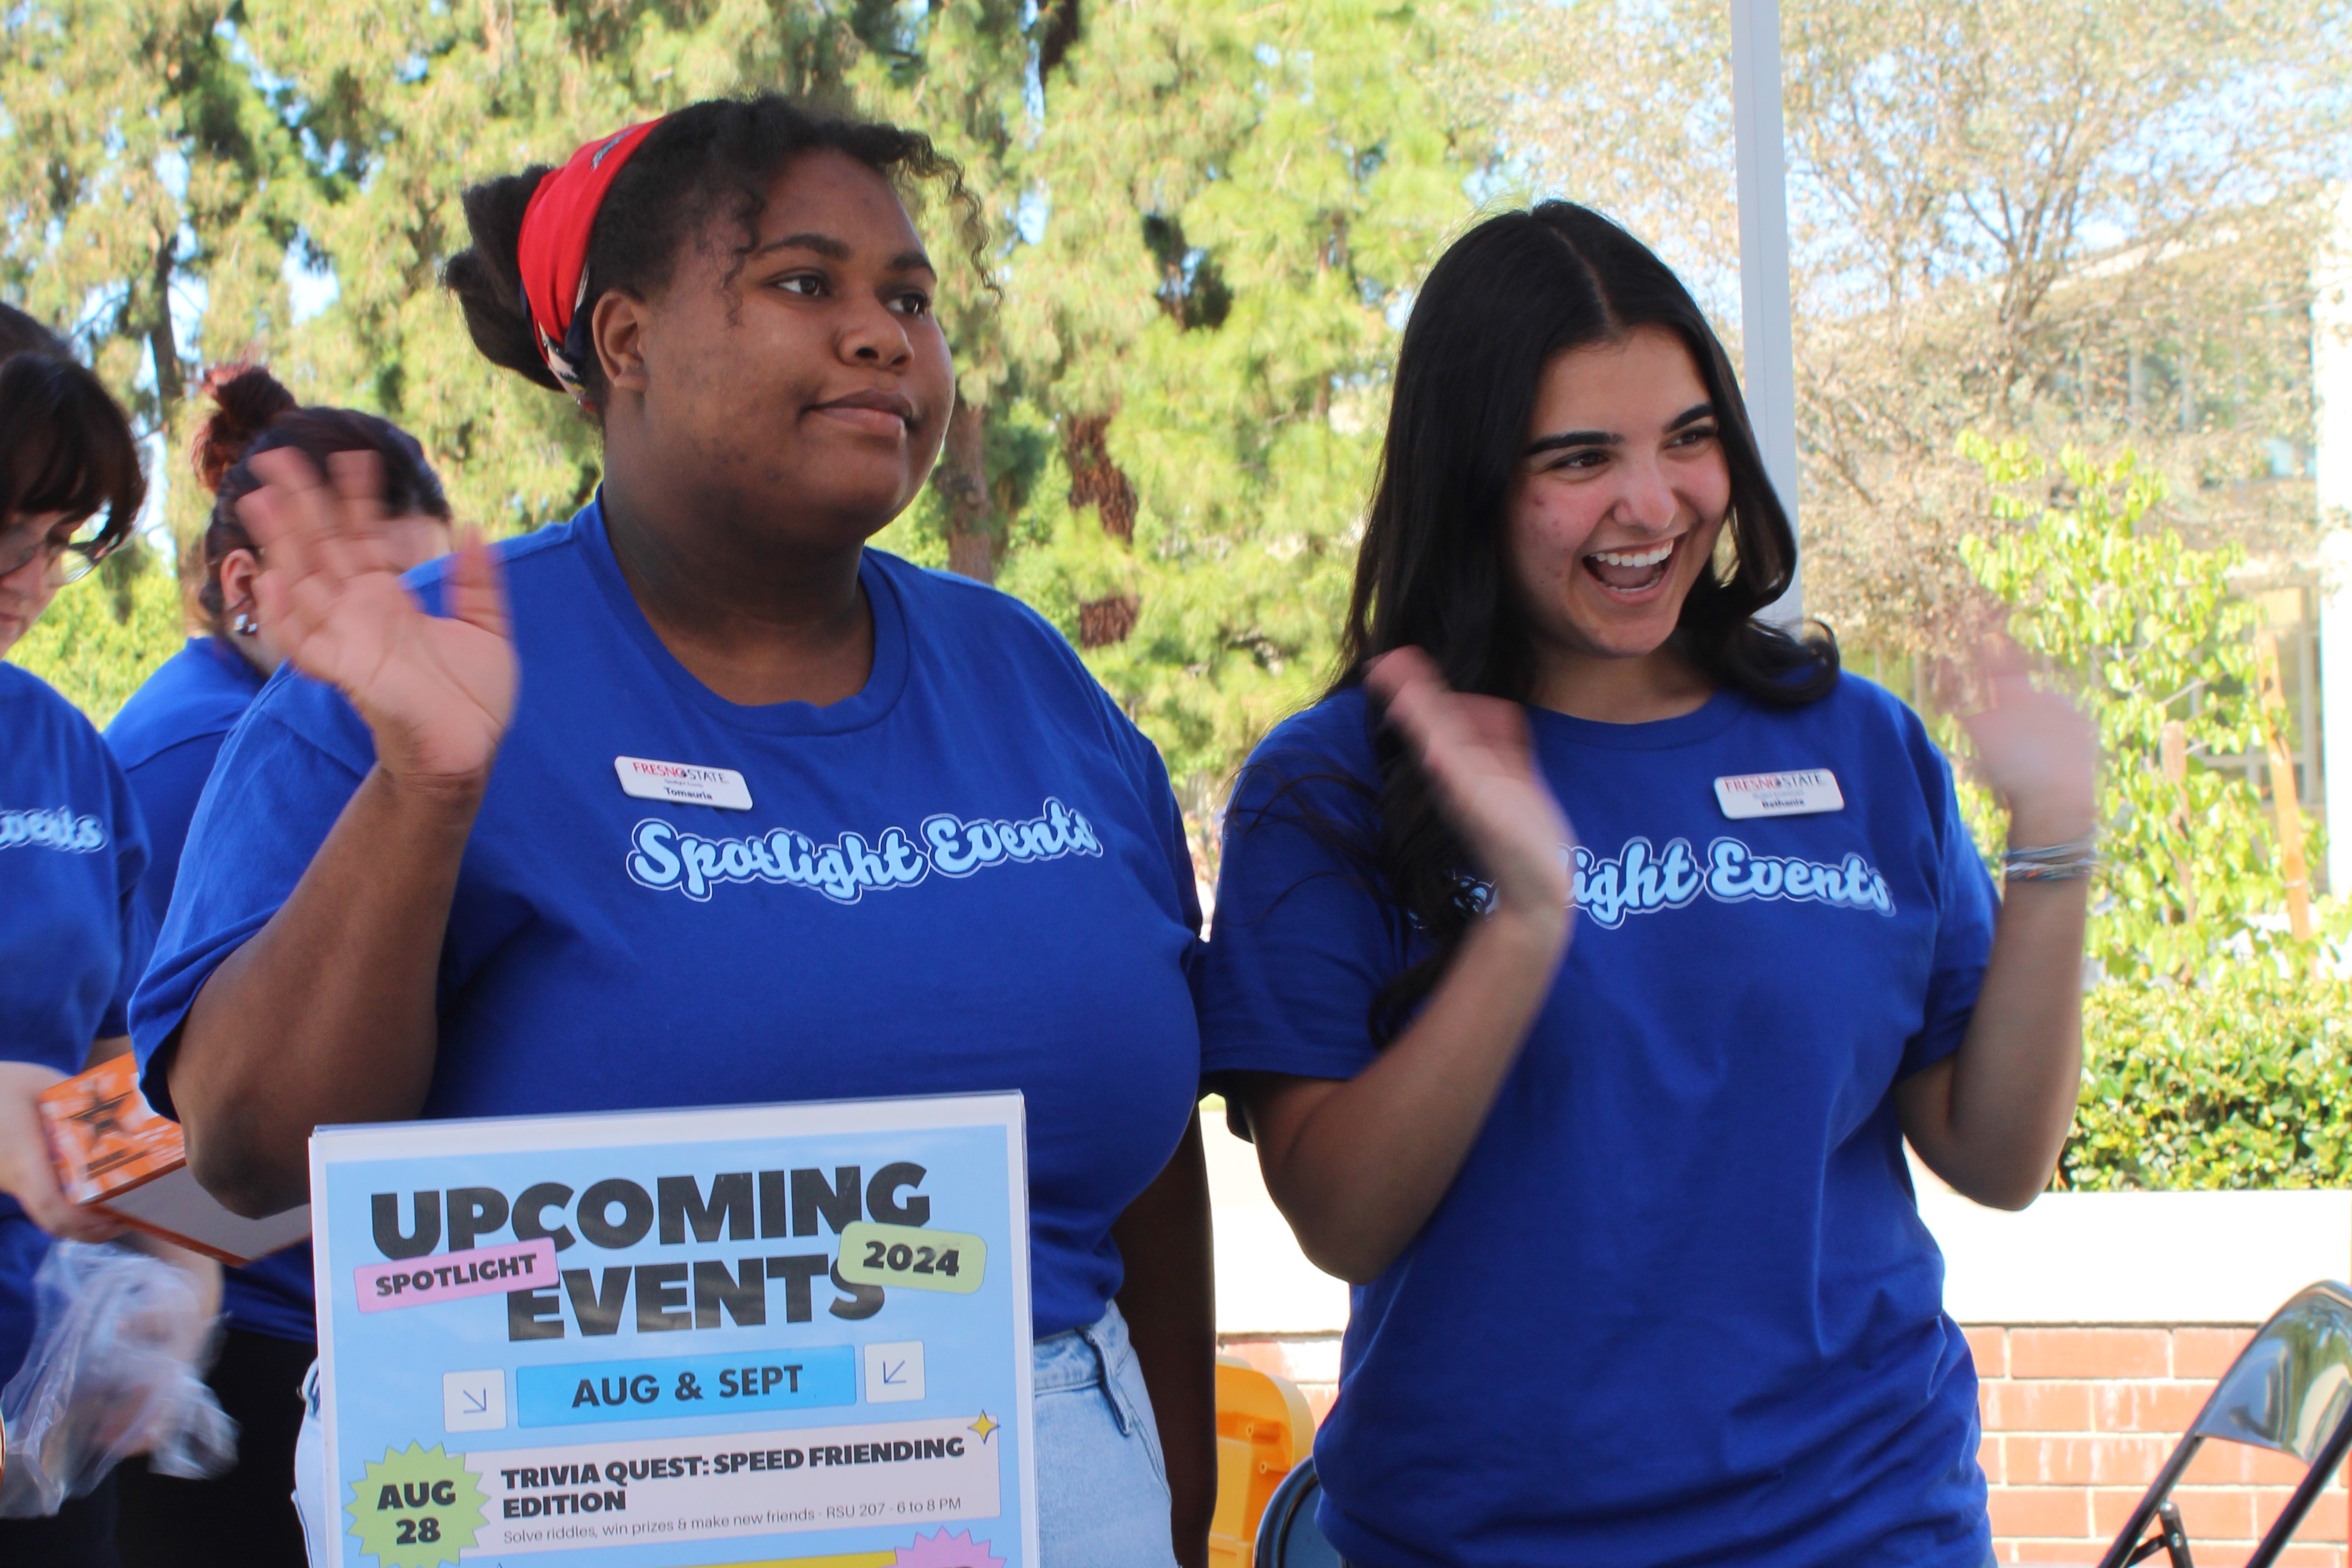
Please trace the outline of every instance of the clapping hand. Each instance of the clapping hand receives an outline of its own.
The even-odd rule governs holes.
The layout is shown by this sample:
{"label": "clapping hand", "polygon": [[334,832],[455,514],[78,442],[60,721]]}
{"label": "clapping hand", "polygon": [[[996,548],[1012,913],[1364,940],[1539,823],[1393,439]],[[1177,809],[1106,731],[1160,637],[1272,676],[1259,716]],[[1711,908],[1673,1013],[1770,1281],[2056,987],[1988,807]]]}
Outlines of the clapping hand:
{"label": "clapping hand", "polygon": [[1420,649],[1408,646],[1373,660],[1365,675],[1368,687],[1385,706],[1387,721],[1402,733],[1435,788],[1439,808],[1495,888],[1496,909],[1564,920],[1572,900],[1572,831],[1533,758],[1525,712],[1517,704],[1490,696],[1455,692],[1447,685],[1433,662]]}

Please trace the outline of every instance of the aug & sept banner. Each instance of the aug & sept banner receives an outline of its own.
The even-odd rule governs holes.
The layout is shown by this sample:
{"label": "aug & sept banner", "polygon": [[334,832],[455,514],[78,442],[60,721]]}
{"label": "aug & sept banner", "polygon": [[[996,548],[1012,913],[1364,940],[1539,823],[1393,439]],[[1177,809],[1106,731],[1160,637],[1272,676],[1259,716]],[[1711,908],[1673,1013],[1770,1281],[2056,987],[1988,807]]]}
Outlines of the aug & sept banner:
{"label": "aug & sept banner", "polygon": [[1032,1568],[1036,1563],[1025,1168],[1021,1096],[1000,1094],[320,1129],[310,1145],[321,1396],[336,1568],[572,1563],[621,1568]]}

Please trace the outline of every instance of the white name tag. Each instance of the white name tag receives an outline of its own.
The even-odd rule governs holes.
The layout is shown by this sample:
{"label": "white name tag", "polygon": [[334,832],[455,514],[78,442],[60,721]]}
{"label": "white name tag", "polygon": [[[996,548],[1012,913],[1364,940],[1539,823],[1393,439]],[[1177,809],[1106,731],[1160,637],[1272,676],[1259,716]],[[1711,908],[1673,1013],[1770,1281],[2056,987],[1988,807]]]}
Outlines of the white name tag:
{"label": "white name tag", "polygon": [[1719,777],[1714,780],[1714,789],[1724,814],[1733,820],[1814,814],[1843,810],[1844,800],[1833,774],[1826,769],[1805,769],[1793,771]]}
{"label": "white name tag", "polygon": [[635,798],[741,810],[750,810],[752,803],[743,774],[736,770],[622,757],[614,761],[624,792]]}

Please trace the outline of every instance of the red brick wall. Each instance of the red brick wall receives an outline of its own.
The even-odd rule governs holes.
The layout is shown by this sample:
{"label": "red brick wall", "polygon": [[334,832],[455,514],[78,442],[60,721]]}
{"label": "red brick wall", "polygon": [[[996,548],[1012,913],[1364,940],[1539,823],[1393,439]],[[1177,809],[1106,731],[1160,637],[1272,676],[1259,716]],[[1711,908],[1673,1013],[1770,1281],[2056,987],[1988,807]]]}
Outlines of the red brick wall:
{"label": "red brick wall", "polygon": [[[2253,1332],[2252,1327],[1975,1327],[1966,1329],[1979,1376],[1983,1435],[1980,1459],[1988,1478],[1997,1555],[2003,1563],[2095,1564],[2219,1378]],[[2239,1568],[2303,1474],[2294,1461],[2239,1445],[2211,1444],[2201,1453],[2176,1494],[2200,1568]],[[1226,1335],[1221,1348],[1301,1385],[1318,1421],[1328,1412],[1337,1376],[1337,1336]],[[2308,1568],[2352,1568],[2347,1547],[2347,1498],[2341,1477],[2312,1511],[2281,1563]]]}
{"label": "red brick wall", "polygon": [[[1998,1556],[2003,1563],[2095,1564],[2252,1329],[2193,1327],[1973,1327],[1967,1330],[1979,1377],[1983,1433],[1980,1459],[1990,1485],[1990,1510]],[[2276,1516],[2303,1469],[2294,1461],[2243,1445],[2209,1444],[2175,1493],[2200,1568],[2236,1568]],[[2347,1494],[2340,1477],[2309,1514],[2282,1563],[2347,1568]]]}

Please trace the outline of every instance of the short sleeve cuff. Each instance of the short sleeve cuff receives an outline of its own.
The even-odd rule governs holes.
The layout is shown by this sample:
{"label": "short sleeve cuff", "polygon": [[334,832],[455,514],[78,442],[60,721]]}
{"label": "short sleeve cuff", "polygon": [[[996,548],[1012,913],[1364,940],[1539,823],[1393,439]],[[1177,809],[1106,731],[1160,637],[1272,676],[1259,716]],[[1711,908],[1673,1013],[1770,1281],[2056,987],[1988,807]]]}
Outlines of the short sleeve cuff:
{"label": "short sleeve cuff", "polygon": [[1906,1042],[1897,1078],[1908,1077],[1955,1055],[1963,1042],[1981,987],[1986,967],[1979,964],[1937,976],[1929,989],[1927,1027]]}

